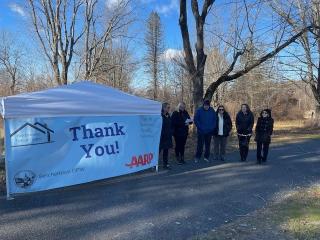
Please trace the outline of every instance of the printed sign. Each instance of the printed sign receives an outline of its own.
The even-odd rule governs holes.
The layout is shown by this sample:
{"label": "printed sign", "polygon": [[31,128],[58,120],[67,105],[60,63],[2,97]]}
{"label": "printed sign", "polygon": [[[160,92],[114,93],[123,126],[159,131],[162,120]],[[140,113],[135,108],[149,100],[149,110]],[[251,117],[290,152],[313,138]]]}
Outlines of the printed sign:
{"label": "printed sign", "polygon": [[156,166],[158,162],[159,141],[162,121],[161,116],[121,116],[99,117],[36,118],[30,119],[6,119],[5,123],[6,133],[6,158],[9,194],[39,191],[78,184],[132,173]]}

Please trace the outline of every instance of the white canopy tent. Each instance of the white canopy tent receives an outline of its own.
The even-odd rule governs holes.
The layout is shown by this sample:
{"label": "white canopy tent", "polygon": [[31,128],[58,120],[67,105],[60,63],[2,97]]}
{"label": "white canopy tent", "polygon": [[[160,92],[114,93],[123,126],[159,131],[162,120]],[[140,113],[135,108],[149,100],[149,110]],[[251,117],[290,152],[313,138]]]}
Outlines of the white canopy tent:
{"label": "white canopy tent", "polygon": [[108,116],[131,115],[159,115],[161,111],[161,103],[132,95],[113,88],[87,81],[84,81],[36,92],[20,94],[3,98],[1,102],[2,108],[2,117],[7,118],[47,117],[72,116]]}
{"label": "white canopy tent", "polygon": [[154,167],[158,168],[158,162],[159,144],[162,120],[161,115],[161,103],[129,94],[107,86],[86,81],[35,92],[1,98],[1,113],[5,121],[6,169],[6,176],[8,180],[7,189],[7,199],[16,194],[40,191],[89,182],[136,172]]}

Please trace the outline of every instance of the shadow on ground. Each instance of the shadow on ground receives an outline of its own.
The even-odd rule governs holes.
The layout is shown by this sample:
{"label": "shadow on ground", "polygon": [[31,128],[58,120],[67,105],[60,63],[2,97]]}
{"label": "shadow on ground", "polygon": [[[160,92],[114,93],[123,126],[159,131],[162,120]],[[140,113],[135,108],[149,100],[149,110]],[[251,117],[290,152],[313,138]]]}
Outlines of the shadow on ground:
{"label": "shadow on ground", "polygon": [[216,227],[239,218],[264,206],[269,201],[280,196],[281,192],[289,190],[297,186],[307,186],[312,183],[319,180],[319,174],[320,165],[318,141],[314,140],[308,140],[301,142],[272,148],[268,164],[261,166],[255,164],[254,158],[255,151],[250,153],[249,162],[243,163],[238,162],[238,154],[234,153],[228,156],[228,161],[224,163],[216,162],[210,164],[202,162],[196,164],[191,161],[186,165],[182,166],[172,165],[173,169],[167,172],[151,173],[96,182],[68,188],[20,196],[11,201],[6,201],[4,195],[0,200],[0,239],[167,239],[185,239],[205,233]]}

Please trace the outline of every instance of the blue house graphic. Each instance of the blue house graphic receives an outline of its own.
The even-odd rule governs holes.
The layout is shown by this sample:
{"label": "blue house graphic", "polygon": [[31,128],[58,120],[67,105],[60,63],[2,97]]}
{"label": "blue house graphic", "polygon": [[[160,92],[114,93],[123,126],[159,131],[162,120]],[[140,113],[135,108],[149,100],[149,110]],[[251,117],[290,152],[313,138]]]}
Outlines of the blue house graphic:
{"label": "blue house graphic", "polygon": [[25,146],[43,144],[52,143],[52,134],[55,132],[46,125],[48,124],[37,122],[33,124],[27,122],[10,134],[11,142],[11,146],[14,147]]}

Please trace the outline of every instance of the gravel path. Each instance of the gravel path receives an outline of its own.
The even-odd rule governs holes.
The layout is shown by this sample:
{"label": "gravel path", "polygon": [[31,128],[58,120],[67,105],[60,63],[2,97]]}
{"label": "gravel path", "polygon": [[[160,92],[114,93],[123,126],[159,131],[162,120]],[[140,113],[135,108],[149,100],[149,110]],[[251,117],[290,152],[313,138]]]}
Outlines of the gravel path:
{"label": "gravel path", "polygon": [[103,181],[57,190],[21,196],[11,201],[6,201],[4,196],[0,196],[0,239],[104,239],[133,239],[174,240],[185,239],[205,233],[216,227],[239,218],[262,207],[270,200],[281,197],[281,192],[290,190],[297,186],[305,186],[320,180],[320,157],[319,140],[309,140],[298,144],[290,144],[280,147],[271,148],[270,159],[267,165],[259,166],[254,163],[254,151],[250,152],[249,162],[243,163],[238,162],[238,153],[230,154],[226,163],[215,162],[210,164],[202,162],[197,164],[189,162],[186,166],[173,165],[173,170],[166,172],[152,173]]}

